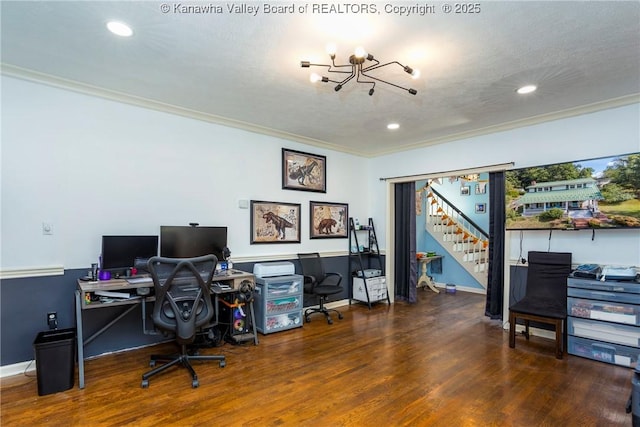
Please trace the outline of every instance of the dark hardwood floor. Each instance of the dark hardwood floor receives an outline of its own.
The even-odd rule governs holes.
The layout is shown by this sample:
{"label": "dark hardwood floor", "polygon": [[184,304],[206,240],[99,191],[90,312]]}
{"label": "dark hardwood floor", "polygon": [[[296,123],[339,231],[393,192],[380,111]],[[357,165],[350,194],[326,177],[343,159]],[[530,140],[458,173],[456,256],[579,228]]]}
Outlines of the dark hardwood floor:
{"label": "dark hardwood floor", "polygon": [[192,390],[190,378],[184,369],[174,370],[152,378],[148,389],[140,388],[141,374],[148,369],[148,354],[174,351],[174,345],[168,344],[99,357],[86,362],[86,388],[67,391],[39,397],[35,378],[22,376],[1,379],[1,426],[132,425],[283,426],[631,426],[631,415],[625,413],[625,405],[630,393],[633,370],[568,355],[561,361],[554,358],[554,340],[533,337],[529,343],[519,336],[515,350],[508,347],[508,335],[499,322],[484,317],[484,296],[460,292],[453,295],[419,290],[419,303],[413,304],[376,305],[371,311],[361,304],[341,307],[345,319],[329,325],[318,315],[302,328],[260,337],[260,345],[225,346],[200,352],[227,355],[227,366],[221,369],[216,362],[196,363],[201,387]]}

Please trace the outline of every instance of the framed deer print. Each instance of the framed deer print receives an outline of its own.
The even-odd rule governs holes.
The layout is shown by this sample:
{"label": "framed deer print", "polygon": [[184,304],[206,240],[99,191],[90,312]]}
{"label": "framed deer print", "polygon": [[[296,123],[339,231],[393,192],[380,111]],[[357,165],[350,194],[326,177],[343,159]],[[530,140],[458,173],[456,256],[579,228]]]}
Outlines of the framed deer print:
{"label": "framed deer print", "polygon": [[348,205],[340,203],[320,202],[310,201],[310,229],[309,234],[311,239],[330,238],[348,238]]}
{"label": "framed deer print", "polygon": [[251,212],[251,244],[272,243],[300,243],[301,239],[300,224],[300,219],[301,205],[297,204],[251,200],[250,206]]}
{"label": "framed deer print", "polygon": [[294,190],[326,193],[326,157],[283,148],[282,151],[282,188]]}

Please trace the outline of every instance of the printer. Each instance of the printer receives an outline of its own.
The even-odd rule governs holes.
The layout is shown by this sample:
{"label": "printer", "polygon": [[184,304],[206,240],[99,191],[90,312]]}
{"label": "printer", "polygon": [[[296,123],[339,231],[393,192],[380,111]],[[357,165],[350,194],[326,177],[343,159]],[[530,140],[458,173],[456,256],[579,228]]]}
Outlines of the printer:
{"label": "printer", "polygon": [[254,276],[258,278],[281,276],[290,275],[295,275],[295,267],[293,263],[286,261],[281,262],[276,262],[258,263],[254,264],[253,271]]}

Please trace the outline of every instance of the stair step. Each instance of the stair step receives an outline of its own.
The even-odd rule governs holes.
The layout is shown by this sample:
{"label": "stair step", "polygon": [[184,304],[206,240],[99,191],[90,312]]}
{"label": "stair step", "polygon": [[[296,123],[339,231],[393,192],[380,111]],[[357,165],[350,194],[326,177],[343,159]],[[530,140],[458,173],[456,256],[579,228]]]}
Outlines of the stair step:
{"label": "stair step", "polygon": [[477,253],[486,252],[487,250],[488,249],[480,248],[474,248],[470,249],[467,249],[463,251],[468,254],[469,253]]}

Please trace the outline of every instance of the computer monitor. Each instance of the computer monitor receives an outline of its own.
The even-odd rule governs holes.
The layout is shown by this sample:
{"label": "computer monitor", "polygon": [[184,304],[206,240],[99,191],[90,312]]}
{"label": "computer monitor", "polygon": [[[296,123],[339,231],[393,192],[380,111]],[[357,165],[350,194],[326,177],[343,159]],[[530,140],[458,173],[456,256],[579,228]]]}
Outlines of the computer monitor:
{"label": "computer monitor", "polygon": [[116,274],[116,275],[125,273],[127,269],[133,267],[136,258],[149,258],[158,255],[158,244],[159,238],[155,235],[140,235],[136,236],[128,235],[104,235],[102,239],[101,268]]}
{"label": "computer monitor", "polygon": [[188,226],[161,226],[160,239],[160,255],[164,257],[179,258],[188,258],[214,254],[220,261],[224,260],[223,250],[227,245],[227,227],[210,227]]}

